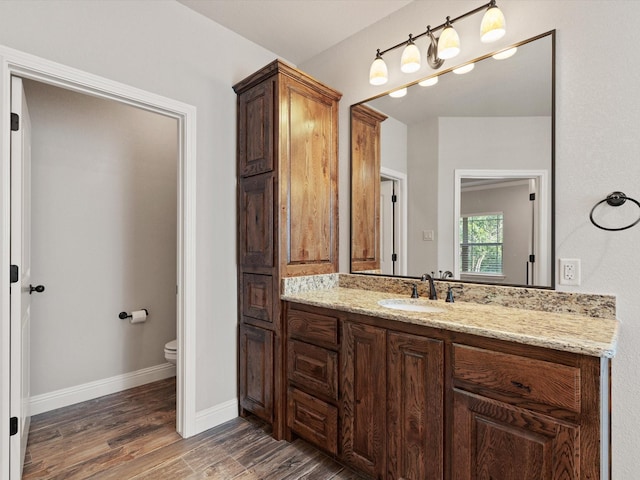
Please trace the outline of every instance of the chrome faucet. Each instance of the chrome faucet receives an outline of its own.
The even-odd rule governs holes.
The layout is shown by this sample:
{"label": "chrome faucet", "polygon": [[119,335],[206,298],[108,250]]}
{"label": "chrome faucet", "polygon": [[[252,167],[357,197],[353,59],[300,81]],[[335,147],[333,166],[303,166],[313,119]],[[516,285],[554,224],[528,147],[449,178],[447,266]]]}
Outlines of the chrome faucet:
{"label": "chrome faucet", "polygon": [[428,281],[429,283],[429,299],[432,300],[437,300],[437,293],[435,288],[433,276],[429,274],[426,273],[422,275],[421,280],[424,281]]}

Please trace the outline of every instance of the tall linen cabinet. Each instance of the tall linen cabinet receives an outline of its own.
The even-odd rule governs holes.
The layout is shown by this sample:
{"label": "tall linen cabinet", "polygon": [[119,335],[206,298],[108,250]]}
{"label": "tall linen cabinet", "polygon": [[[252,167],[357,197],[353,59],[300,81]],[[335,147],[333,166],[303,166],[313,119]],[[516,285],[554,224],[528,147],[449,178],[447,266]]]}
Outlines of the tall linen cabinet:
{"label": "tall linen cabinet", "polygon": [[284,431],[286,400],[284,323],[280,298],[282,277],[338,272],[338,194],[337,190],[338,162],[338,104],[341,94],[280,60],[276,60],[234,86],[237,97],[237,192],[239,324],[239,382],[238,391],[241,416],[250,412],[273,425],[274,438],[282,438]]}

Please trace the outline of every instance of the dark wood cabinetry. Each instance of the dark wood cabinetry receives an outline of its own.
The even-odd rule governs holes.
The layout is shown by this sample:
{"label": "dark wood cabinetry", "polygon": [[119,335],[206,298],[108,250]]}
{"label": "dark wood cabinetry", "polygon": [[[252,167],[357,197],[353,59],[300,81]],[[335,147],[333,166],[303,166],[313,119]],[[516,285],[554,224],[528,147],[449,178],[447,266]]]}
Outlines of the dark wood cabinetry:
{"label": "dark wood cabinetry", "polygon": [[515,354],[455,344],[452,348],[453,402],[452,424],[451,428],[453,443],[457,448],[452,451],[452,478],[458,480],[473,478],[487,478],[506,479],[514,478],[548,480],[600,478],[600,459],[599,442],[593,443],[599,429],[593,422],[602,414],[598,401],[599,393],[593,373],[598,372],[598,359],[573,355],[549,355],[550,360],[557,356],[557,362],[525,355],[526,349]]}
{"label": "dark wood cabinetry", "polygon": [[607,450],[610,440],[606,428],[608,414],[608,361],[599,358],[496,340],[377,318],[287,302],[288,435],[297,434],[372,478],[401,480],[470,479],[519,480],[608,480]]}
{"label": "dark wood cabinetry", "polygon": [[283,373],[286,369],[280,295],[281,277],[336,272],[338,268],[337,126],[339,93],[280,61],[275,61],[234,86],[237,96],[237,151],[238,273],[240,340],[239,353],[239,401],[242,415],[249,411],[273,424],[274,437],[281,438],[284,431],[286,415],[286,384]]}
{"label": "dark wood cabinetry", "polygon": [[382,478],[386,465],[386,330],[368,325],[346,321],[344,325],[342,382],[342,455],[349,464],[377,478]]}
{"label": "dark wood cabinetry", "polygon": [[389,332],[387,354],[387,386],[388,464],[388,478],[396,480],[434,480],[443,478],[444,380],[444,345],[442,341],[415,335],[393,332]]}

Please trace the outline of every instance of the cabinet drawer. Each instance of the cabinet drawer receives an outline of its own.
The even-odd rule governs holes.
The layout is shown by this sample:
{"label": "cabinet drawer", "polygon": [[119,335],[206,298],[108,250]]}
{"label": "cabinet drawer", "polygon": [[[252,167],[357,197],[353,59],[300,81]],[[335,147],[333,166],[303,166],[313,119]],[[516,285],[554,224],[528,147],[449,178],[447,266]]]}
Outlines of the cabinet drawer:
{"label": "cabinet drawer", "polygon": [[523,400],[527,403],[548,405],[579,413],[581,406],[581,380],[579,368],[544,361],[516,355],[503,353],[466,346],[453,345],[453,373],[454,379],[477,385],[515,399],[519,404]]}
{"label": "cabinet drawer", "polygon": [[337,318],[295,309],[296,308],[289,308],[288,313],[288,328],[289,336],[293,338],[297,338],[314,344],[331,348],[336,348],[338,345],[338,320]]}
{"label": "cabinet drawer", "polygon": [[288,345],[288,373],[289,379],[312,391],[312,392],[321,394],[333,399],[337,400],[338,396],[338,356],[336,352],[295,340],[291,340]]}
{"label": "cabinet drawer", "polygon": [[337,454],[337,426],[338,412],[337,407],[325,402],[294,388],[289,388],[288,395],[288,402],[287,423],[289,428],[301,437],[324,449],[333,454]]}

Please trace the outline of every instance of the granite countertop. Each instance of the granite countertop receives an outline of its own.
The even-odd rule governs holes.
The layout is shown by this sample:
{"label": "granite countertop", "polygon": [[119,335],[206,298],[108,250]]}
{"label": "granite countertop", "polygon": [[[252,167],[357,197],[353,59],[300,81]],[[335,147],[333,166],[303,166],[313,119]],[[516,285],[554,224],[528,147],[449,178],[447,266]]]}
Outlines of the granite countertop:
{"label": "granite countertop", "polygon": [[319,289],[298,293],[288,293],[281,296],[282,300],[366,315],[431,327],[547,348],[592,356],[612,358],[615,354],[618,328],[618,321],[614,319],[602,318],[573,314],[546,312],[494,305],[485,305],[468,302],[447,303],[443,300],[431,301],[421,296],[420,301],[440,308],[445,311],[435,313],[415,312],[393,309],[379,305],[378,301],[385,299],[409,298],[408,295],[335,286],[331,288]]}

